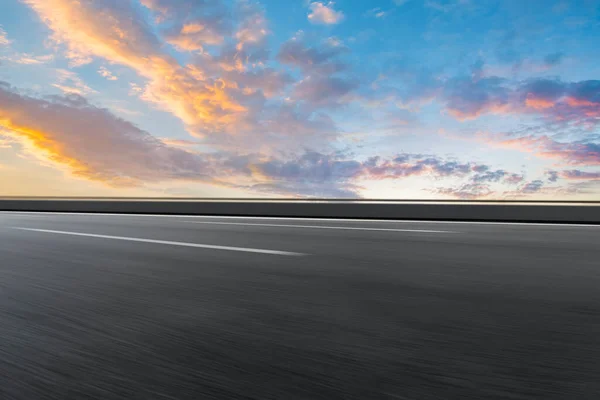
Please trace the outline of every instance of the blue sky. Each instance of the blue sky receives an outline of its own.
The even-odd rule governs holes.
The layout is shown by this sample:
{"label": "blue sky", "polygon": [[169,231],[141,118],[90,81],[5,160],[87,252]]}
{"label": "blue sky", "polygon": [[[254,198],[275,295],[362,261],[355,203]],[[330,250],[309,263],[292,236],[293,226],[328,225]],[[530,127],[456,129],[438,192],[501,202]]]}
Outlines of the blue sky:
{"label": "blue sky", "polygon": [[323,1],[293,0],[5,0],[0,23],[0,195],[255,197],[331,197],[421,199],[534,199],[595,200],[600,198],[600,66],[597,45],[600,35],[600,0],[429,0]]}

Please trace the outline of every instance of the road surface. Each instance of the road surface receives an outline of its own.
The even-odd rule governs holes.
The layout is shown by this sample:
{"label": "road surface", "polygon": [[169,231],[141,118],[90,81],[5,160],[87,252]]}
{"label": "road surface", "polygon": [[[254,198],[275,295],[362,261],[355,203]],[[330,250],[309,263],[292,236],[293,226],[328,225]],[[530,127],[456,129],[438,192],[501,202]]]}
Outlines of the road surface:
{"label": "road surface", "polygon": [[393,222],[258,218],[0,213],[0,399],[557,399],[600,399],[600,226],[422,222]]}

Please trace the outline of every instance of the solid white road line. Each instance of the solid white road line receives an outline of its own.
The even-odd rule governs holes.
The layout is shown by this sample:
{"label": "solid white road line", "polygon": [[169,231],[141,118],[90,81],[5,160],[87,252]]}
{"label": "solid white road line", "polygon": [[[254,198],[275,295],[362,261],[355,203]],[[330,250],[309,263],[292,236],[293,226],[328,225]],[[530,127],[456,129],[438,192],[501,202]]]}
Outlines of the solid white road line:
{"label": "solid white road line", "polygon": [[403,229],[381,228],[354,227],[334,226],[303,225],[274,224],[252,223],[222,222],[210,221],[182,221],[186,223],[197,224],[222,225],[249,226],[278,227],[285,228],[325,229],[344,230],[374,231],[401,232],[424,233],[460,233],[454,231],[432,230]]}
{"label": "solid white road line", "polygon": [[0,211],[0,215],[25,216],[29,215],[39,217],[47,215],[86,216],[111,216],[128,217],[151,218],[168,218],[221,219],[246,220],[255,220],[308,221],[347,222],[362,223],[366,222],[377,223],[398,223],[439,224],[476,225],[502,225],[529,226],[531,227],[540,226],[557,227],[555,228],[566,227],[600,228],[600,224],[555,223],[504,222],[466,221],[430,220],[410,220],[378,219],[324,218],[296,217],[264,217],[242,216],[195,215],[180,215],[158,214],[138,214],[116,213],[94,213],[62,212],[4,211]]}
{"label": "solid white road line", "polygon": [[251,248],[224,246],[181,242],[158,240],[126,237],[103,235],[72,232],[51,230],[14,227],[14,229],[37,232],[65,235],[89,237],[96,238],[117,240],[158,244],[177,246],[231,251],[255,253],[288,256],[305,256],[306,254],[293,252],[270,250]]}

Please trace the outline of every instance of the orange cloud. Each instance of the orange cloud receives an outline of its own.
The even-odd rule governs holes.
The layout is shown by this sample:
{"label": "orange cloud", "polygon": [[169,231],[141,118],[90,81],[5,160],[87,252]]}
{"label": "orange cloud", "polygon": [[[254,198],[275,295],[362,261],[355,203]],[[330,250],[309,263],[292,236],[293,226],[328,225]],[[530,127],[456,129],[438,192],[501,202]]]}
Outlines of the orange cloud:
{"label": "orange cloud", "polygon": [[526,100],[526,106],[533,108],[537,110],[543,110],[549,108],[551,108],[556,104],[552,101],[547,99],[536,97],[530,94],[528,94]]}
{"label": "orange cloud", "polygon": [[448,108],[448,113],[460,121],[466,121],[473,120],[478,118],[484,114],[508,114],[512,111],[510,105],[506,104],[489,104],[482,108],[475,110],[463,110],[455,109],[451,107]]}
{"label": "orange cloud", "polygon": [[93,106],[82,97],[77,95],[57,96],[49,100],[35,98],[22,95],[6,86],[0,86],[0,126],[10,138],[21,142],[42,160],[49,160],[74,175],[86,179],[100,182],[116,187],[140,186],[146,183],[180,179],[211,182],[214,174],[205,158],[178,148],[169,146],[132,124],[111,114],[108,110]]}
{"label": "orange cloud", "polygon": [[567,98],[566,99],[566,103],[573,107],[596,107],[600,106],[600,103],[596,103],[585,99],[581,99],[573,97],[569,97]]}
{"label": "orange cloud", "polygon": [[205,76],[203,80],[189,68],[181,66],[171,57],[161,51],[161,42],[147,27],[137,14],[129,2],[110,2],[99,0],[92,3],[68,0],[25,0],[54,32],[53,37],[56,41],[66,44],[69,50],[67,54],[77,63],[86,62],[95,56],[130,67],[149,80],[143,92],[142,98],[153,102],[182,119],[189,127],[190,132],[198,136],[209,134],[227,132],[237,132],[236,123],[246,119],[248,110],[241,102],[244,98],[244,93],[235,82],[227,82],[222,79]]}

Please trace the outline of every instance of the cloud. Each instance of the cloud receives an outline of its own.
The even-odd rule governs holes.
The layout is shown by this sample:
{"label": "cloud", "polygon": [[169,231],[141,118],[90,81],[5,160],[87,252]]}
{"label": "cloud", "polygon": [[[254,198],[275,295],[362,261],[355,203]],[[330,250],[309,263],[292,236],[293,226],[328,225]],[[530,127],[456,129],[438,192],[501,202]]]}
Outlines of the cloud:
{"label": "cloud", "polygon": [[200,144],[198,141],[182,139],[178,139],[162,138],[163,139],[159,139],[166,145],[176,147],[194,147],[199,145]]}
{"label": "cloud", "polygon": [[475,175],[471,180],[476,183],[489,182],[498,182],[504,178],[510,173],[504,170],[496,170],[494,171],[486,171],[482,173]]}
{"label": "cloud", "polygon": [[8,38],[6,31],[0,26],[0,46],[7,46],[11,44],[11,42]]}
{"label": "cloud", "polygon": [[[374,157],[364,160],[357,160],[352,155],[340,152],[324,153],[308,150],[288,155],[268,155],[249,152],[242,154],[230,152],[202,153],[186,150],[199,142],[179,139],[158,138],[104,109],[93,105],[80,95],[71,94],[41,98],[25,95],[5,84],[0,84],[0,126],[7,131],[10,138],[18,140],[39,157],[60,166],[75,176],[115,187],[134,187],[154,183],[180,180],[209,183],[254,192],[300,196],[359,197],[362,189],[359,182],[377,180],[397,180],[416,176],[437,179],[467,178],[472,181],[462,191],[465,198],[467,190],[483,195],[484,182],[496,182],[512,175],[503,170],[494,170],[484,164],[451,160],[429,155],[409,153],[401,153],[389,159]],[[317,130],[331,122],[314,121]],[[284,119],[289,121],[296,117],[292,114]],[[299,129],[307,126],[303,123],[299,123]]]}
{"label": "cloud", "polygon": [[310,76],[299,82],[294,91],[294,98],[310,103],[311,106],[315,107],[334,106],[342,104],[351,92],[358,87],[359,83],[358,81],[342,78],[328,76],[320,77]]}
{"label": "cloud", "polygon": [[274,178],[293,179],[310,179],[317,182],[323,182],[344,180],[356,177],[360,172],[362,168],[362,164],[357,161],[340,159],[334,155],[328,155],[313,151],[308,151],[301,155],[301,157],[290,162],[272,161],[255,165],[257,170],[264,175]]}
{"label": "cloud", "polygon": [[600,80],[591,80],[576,82],[565,82],[560,80],[540,78],[532,79],[514,84],[503,78],[495,77],[452,78],[440,83],[442,90],[438,99],[444,104],[448,113],[463,121],[475,119],[485,114],[540,115],[550,121],[586,122],[592,125],[600,124]]}
{"label": "cloud", "polygon": [[[241,131],[240,125],[247,123],[251,104],[256,96],[248,95],[238,83],[225,80],[217,74],[210,75],[199,66],[182,66],[174,59],[162,51],[161,43],[143,18],[129,2],[109,0],[86,0],[78,2],[67,0],[25,0],[52,30],[54,39],[68,46],[68,55],[76,61],[87,60],[98,56],[112,62],[130,67],[149,80],[141,93],[142,98],[177,116],[187,125],[190,132],[198,136],[232,134]],[[239,33],[239,43],[243,48],[240,52],[246,51],[246,44],[256,40],[245,26],[258,18],[259,11],[245,4],[240,12],[246,19],[242,21]],[[150,2],[159,7],[164,2]]]}
{"label": "cloud", "polygon": [[96,107],[79,95],[53,96],[43,99],[22,95],[6,84],[0,84],[0,126],[5,129],[12,138],[20,140],[40,156],[62,166],[75,176],[117,187],[139,186],[146,183],[178,179],[200,180],[211,181],[212,172],[207,169],[207,164],[201,157],[167,145],[134,125],[111,114],[108,110]]}
{"label": "cloud", "polygon": [[54,55],[42,55],[38,56],[27,53],[19,53],[8,56],[1,57],[1,59],[12,63],[24,65],[39,65],[48,63],[54,59]]}
{"label": "cloud", "polygon": [[97,92],[89,87],[75,72],[67,70],[61,69],[56,70],[58,81],[59,82],[52,85],[67,94],[71,94],[84,95],[89,94]]}
{"label": "cloud", "polygon": [[238,4],[238,10],[241,19],[241,23],[236,32],[235,36],[238,41],[236,48],[239,51],[251,49],[258,49],[259,52],[263,50],[263,47],[266,43],[266,38],[269,33],[267,26],[267,22],[264,9],[258,5],[246,0],[241,0]]}
{"label": "cloud", "polygon": [[232,15],[222,1],[218,0],[142,0],[142,4],[157,14],[156,23],[167,26],[162,33],[166,41],[181,51],[193,51],[202,50],[207,46],[213,46],[222,44],[226,38],[233,35],[233,24]]}
{"label": "cloud", "polygon": [[377,180],[384,179],[395,179],[404,177],[415,176],[448,177],[465,177],[475,172],[489,169],[489,167],[474,163],[467,163],[450,160],[445,160],[439,157],[427,155],[405,153],[401,153],[392,159],[384,160],[377,157],[372,158],[365,162],[365,169],[362,176]]}
{"label": "cloud", "polygon": [[116,76],[109,70],[106,67],[102,66],[101,66],[98,71],[99,74],[103,77],[107,79],[107,80],[114,81],[118,80],[118,77]]}
{"label": "cloud", "polygon": [[173,30],[166,35],[166,40],[180,50],[190,51],[201,50],[208,45],[217,45],[222,43],[224,39],[223,34],[219,32],[219,29],[211,26],[212,20],[196,20],[196,21],[186,23],[177,30]]}
{"label": "cloud", "polygon": [[560,172],[560,177],[564,179],[571,180],[593,180],[600,179],[600,172],[590,172],[578,170],[566,170]]}
{"label": "cloud", "polygon": [[525,178],[524,175],[513,173],[509,173],[509,174],[505,176],[504,181],[507,184],[511,184],[509,185],[521,183]]}
{"label": "cloud", "polygon": [[359,87],[360,83],[357,79],[352,77],[349,65],[341,60],[341,56],[348,53],[349,49],[334,38],[330,38],[318,44],[310,46],[304,40],[303,35],[298,35],[283,44],[278,55],[278,59],[281,63],[297,67],[304,73],[304,78],[295,85],[292,95],[292,100],[305,102],[311,107],[332,107],[341,105],[351,98],[349,94]]}
{"label": "cloud", "polygon": [[556,101],[564,95],[565,89],[564,85],[559,81],[544,79],[539,79],[527,83],[519,89],[525,98],[525,106],[538,110],[543,110],[554,107]]}
{"label": "cloud", "polygon": [[[146,22],[142,13],[128,2],[119,2],[112,0],[84,0],[76,2],[68,0],[26,0],[53,32],[53,39],[67,47],[67,55],[75,61],[86,60],[97,57],[114,64],[124,65],[131,68],[146,80],[145,84],[136,86],[132,94],[177,117],[184,123],[189,133],[222,150],[242,146],[250,150],[272,152],[276,149],[291,149],[303,140],[312,145],[319,140],[315,137],[294,138],[292,131],[280,123],[285,117],[294,115],[286,110],[282,118],[276,115],[291,104],[304,109],[292,120],[296,124],[305,124],[304,128],[298,127],[294,132],[315,134],[314,121],[322,120],[323,110],[345,104],[360,83],[348,73],[348,64],[340,61],[341,54],[350,51],[333,37],[317,45],[308,46],[299,38],[299,49],[285,43],[278,57],[283,63],[299,67],[303,75],[298,82],[288,73],[268,65],[269,57],[266,38],[269,32],[264,11],[261,7],[247,0],[238,0],[233,8],[218,0],[180,0],[174,1],[148,0],[143,3],[159,21],[161,27],[181,32],[187,24],[211,14],[223,16],[223,32],[228,32],[223,43],[217,46],[216,51],[195,53],[185,65],[181,64],[167,53],[160,39]],[[327,124],[317,134],[329,139],[339,130]],[[189,26],[188,34],[201,32],[200,28]]]}
{"label": "cloud", "polygon": [[[589,120],[595,124],[599,122],[600,114],[600,81],[596,80],[591,80],[576,82],[565,82],[559,80],[539,79],[528,82],[519,88],[520,98],[525,98],[525,112],[535,111],[551,119],[561,121],[580,121]],[[517,106],[514,111],[518,111]]]}
{"label": "cloud", "polygon": [[466,78],[458,78],[449,80],[444,86],[443,93],[444,99],[448,112],[460,120],[465,120],[474,119],[485,113],[507,113],[510,107],[510,100],[511,90],[507,85],[507,81],[501,78],[495,77],[490,77],[477,80]]}
{"label": "cloud", "polygon": [[258,192],[285,193],[289,195],[320,195],[326,193],[348,196],[358,195],[350,189],[356,186],[348,180],[353,177],[353,167],[361,164],[351,160],[341,160],[332,155],[309,152],[285,160],[256,154],[239,155],[225,152],[205,154],[185,150],[200,143],[194,141],[175,139],[159,139],[111,113],[88,102],[84,97],[74,94],[41,98],[32,97],[22,94],[4,82],[0,86],[0,127],[7,131],[6,135],[11,141],[18,140],[41,159],[48,160],[77,177],[98,182],[114,187],[137,187],[147,184],[180,180],[207,183]]}
{"label": "cloud", "polygon": [[[289,158],[285,160],[278,159],[256,162],[244,160],[242,165],[247,165],[254,178],[266,181],[252,186],[253,190],[257,188],[261,190],[272,190],[278,193],[293,193],[292,188],[296,188],[300,194],[319,193],[326,197],[358,197],[361,189],[360,182],[378,180],[399,180],[411,177],[426,177],[437,179],[467,178],[471,181],[457,189],[440,189],[437,193],[463,198],[485,197],[492,193],[484,179],[475,179],[477,171],[489,171],[490,167],[482,164],[447,160],[438,157],[420,154],[402,153],[388,159],[373,157],[361,161],[349,158],[343,153],[332,153],[326,154],[313,151],[307,151],[297,157]],[[502,177],[509,178],[516,174],[502,173]]]}
{"label": "cloud", "polygon": [[306,74],[313,74],[317,73],[324,74],[331,74],[346,70],[348,66],[344,63],[340,61],[340,57],[349,53],[349,49],[338,41],[334,39],[326,40],[318,44],[312,46],[306,43],[302,34],[298,34],[291,39],[287,41],[281,46],[278,56],[280,62],[300,68]]}
{"label": "cloud", "polygon": [[551,183],[557,182],[557,181],[559,178],[559,171],[549,170],[545,172],[545,174],[547,177],[548,182],[553,182]]}
{"label": "cloud", "polygon": [[345,17],[342,11],[335,11],[333,8],[335,4],[334,2],[330,2],[326,4],[322,2],[312,2],[309,6],[311,11],[308,15],[308,19],[311,23],[316,24],[323,24],[328,25],[337,24],[343,21]]}
{"label": "cloud", "polygon": [[389,15],[391,11],[386,11],[379,7],[375,7],[375,8],[369,10],[364,14],[366,15],[364,16],[378,18],[376,19],[384,18]]}
{"label": "cloud", "polygon": [[90,62],[93,56],[99,56],[140,70],[144,67],[149,67],[147,72],[151,73],[152,61],[170,65],[173,61],[162,55],[160,51],[160,42],[134,8],[131,2],[125,1],[103,0],[84,0],[76,2],[68,0],[24,0],[40,17],[53,32],[53,38],[56,42],[65,44],[68,48],[67,56],[77,65]]}
{"label": "cloud", "polygon": [[494,192],[490,189],[489,185],[480,183],[466,183],[468,184],[463,184],[457,187],[453,187],[437,188],[429,191],[434,193],[452,197],[462,200],[474,200],[484,198],[491,196]]}
{"label": "cloud", "polygon": [[500,135],[480,134],[478,138],[489,144],[496,146],[520,151],[533,153],[540,158],[555,159],[567,165],[600,166],[600,144],[592,142],[581,141],[575,142],[559,142],[547,136],[523,136],[514,138],[507,135]]}
{"label": "cloud", "polygon": [[543,187],[545,183],[541,180],[535,180],[525,184],[519,188],[519,192],[525,194],[530,194],[539,192]]}

